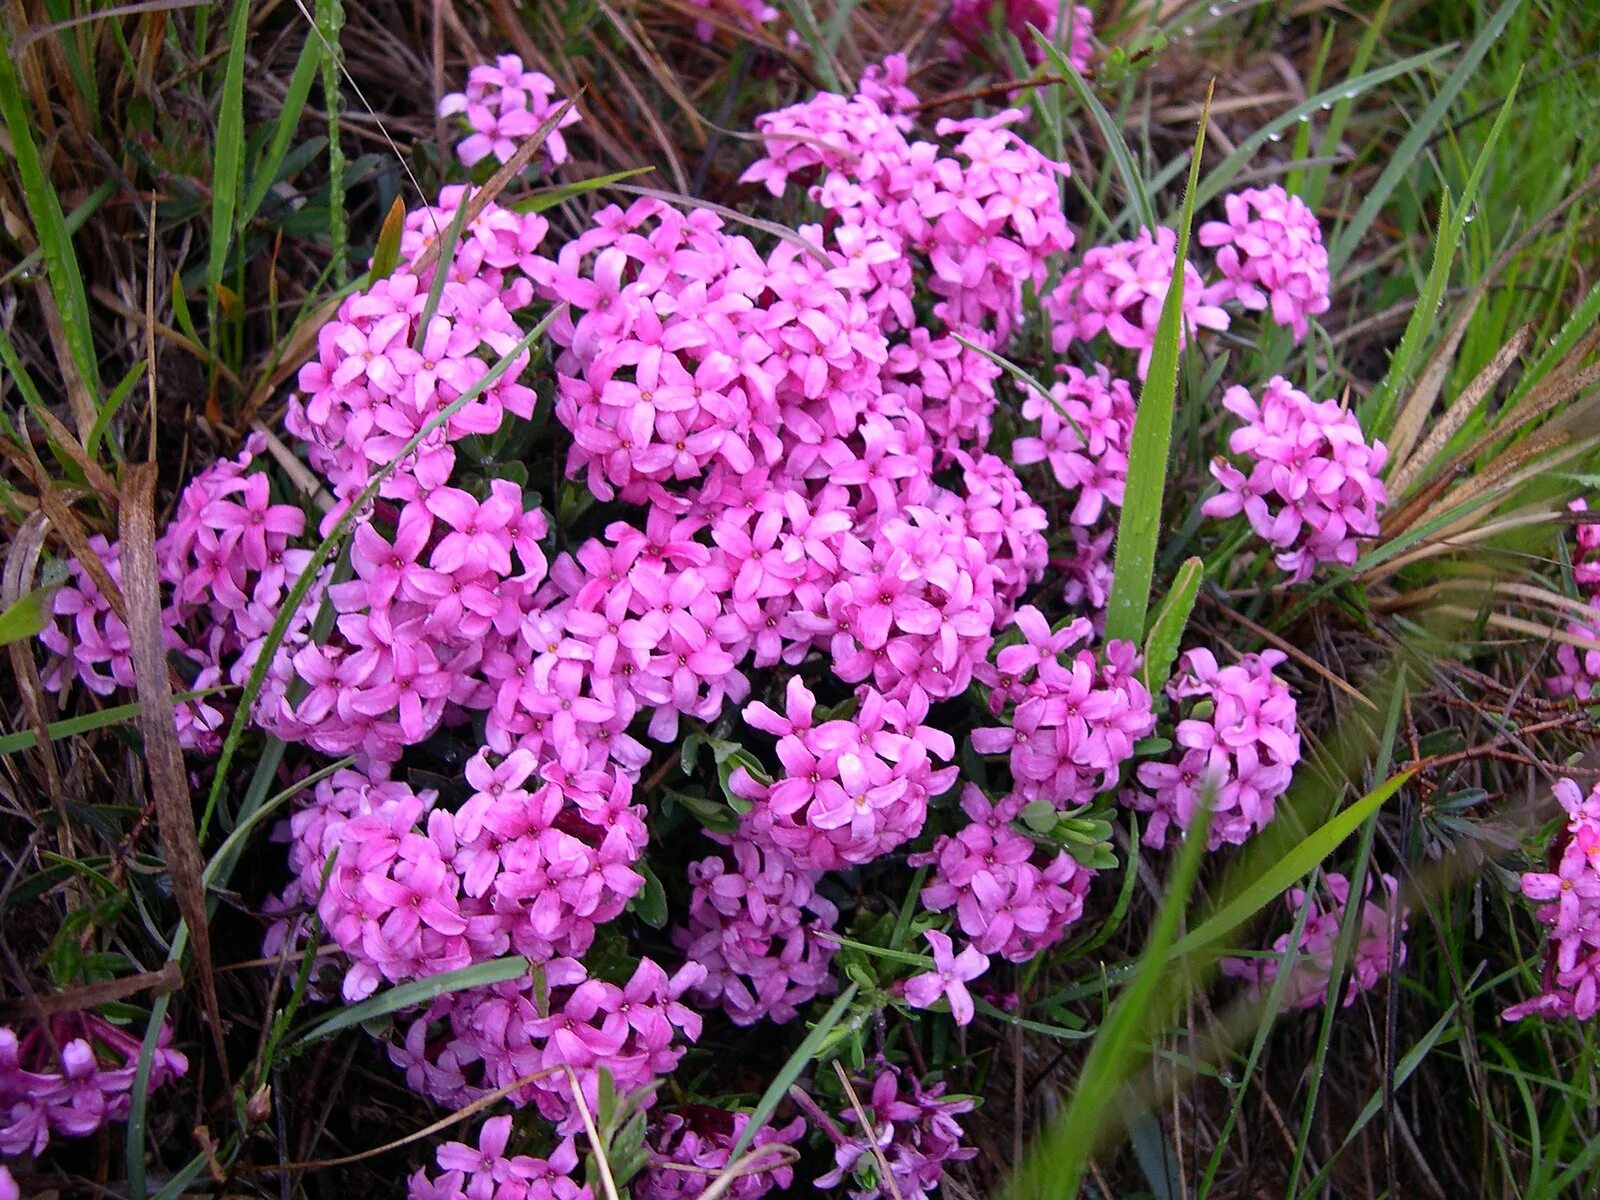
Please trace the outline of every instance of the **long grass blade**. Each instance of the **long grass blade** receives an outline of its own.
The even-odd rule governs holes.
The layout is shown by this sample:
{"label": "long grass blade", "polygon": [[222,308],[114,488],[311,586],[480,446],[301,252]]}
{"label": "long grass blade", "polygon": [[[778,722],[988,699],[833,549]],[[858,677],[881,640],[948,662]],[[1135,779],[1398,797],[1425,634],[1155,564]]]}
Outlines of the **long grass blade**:
{"label": "long grass blade", "polygon": [[[1183,328],[1184,273],[1180,267],[1175,273],[1163,304],[1132,435],[1124,499],[1117,530],[1113,580],[1107,604],[1105,639],[1143,642],[1153,577],[1177,396],[1179,360],[1185,332]],[[1178,233],[1176,263],[1183,264],[1187,258],[1199,170],[1209,116],[1211,93],[1208,89],[1192,157]]]}

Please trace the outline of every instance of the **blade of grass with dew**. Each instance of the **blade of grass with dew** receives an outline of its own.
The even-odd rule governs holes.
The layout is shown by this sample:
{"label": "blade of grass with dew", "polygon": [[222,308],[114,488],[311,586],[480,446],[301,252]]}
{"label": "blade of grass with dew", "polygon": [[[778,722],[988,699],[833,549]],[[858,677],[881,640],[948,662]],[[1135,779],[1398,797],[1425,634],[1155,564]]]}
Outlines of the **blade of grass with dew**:
{"label": "blade of grass with dew", "polygon": [[1476,36],[1444,85],[1391,154],[1389,163],[1368,191],[1350,223],[1342,229],[1329,250],[1329,273],[1336,279],[1394,191],[1416,169],[1416,160],[1487,53],[1521,5],[1522,0],[1505,0]]}
{"label": "blade of grass with dew", "polygon": [[1254,131],[1208,173],[1199,188],[1196,208],[1200,207],[1221,195],[1263,147],[1307,117],[1319,112],[1324,104],[1351,97],[1426,65],[1449,52],[1450,47],[1445,45],[1375,70],[1370,71],[1323,90],[1280,114]]}
{"label": "blade of grass with dew", "polygon": [[333,1034],[365,1022],[429,1002],[441,996],[464,990],[517,980],[529,973],[531,964],[524,956],[513,955],[428,977],[391,988],[354,1005],[343,1006],[293,1038],[289,1045],[290,1052],[300,1050]]}
{"label": "blade of grass with dew", "polygon": [[953,339],[963,347],[980,355],[999,367],[1016,381],[1052,405],[1083,442],[1087,445],[1088,439],[1075,419],[1056,396],[1029,372],[1009,359],[992,350],[970,341],[959,334],[952,334]]}
{"label": "blade of grass with dew", "polygon": [[227,32],[229,45],[215,139],[210,235],[211,239],[206,276],[209,325],[213,355],[217,353],[216,343],[219,294],[232,241],[242,177],[245,135],[243,105],[244,71],[250,0],[236,0]]}
{"label": "blade of grass with dew", "polygon": [[1198,805],[1143,955],[1129,985],[1113,1003],[1109,1014],[1094,1038],[1066,1113],[1047,1128],[1002,1190],[1004,1200],[1054,1200],[1058,1197],[1077,1197],[1083,1173],[1118,1108],[1116,1101],[1122,1087],[1144,1057],[1139,1044],[1147,1039],[1158,988],[1163,980],[1173,982],[1169,952],[1198,876],[1205,849],[1211,814],[1209,798]]}
{"label": "blade of grass with dew", "polygon": [[1395,775],[1337,814],[1291,849],[1253,881],[1245,886],[1212,915],[1173,946],[1171,956],[1175,959],[1222,939],[1276,899],[1324,860],[1412,778],[1414,772],[1408,771]]}
{"label": "blade of grass with dew", "polygon": [[[1131,438],[1124,501],[1117,526],[1113,579],[1107,603],[1105,639],[1143,642],[1154,569],[1177,393],[1179,359],[1183,340],[1184,271],[1176,270],[1163,303]],[[1209,87],[1196,136],[1178,232],[1175,262],[1182,265],[1187,259],[1197,182],[1209,116],[1211,94]]]}
{"label": "blade of grass with dew", "polygon": [[1180,567],[1167,593],[1151,621],[1149,631],[1145,641],[1141,674],[1146,690],[1155,696],[1166,683],[1177,656],[1182,637],[1192,613],[1205,569],[1203,559],[1191,556]]}
{"label": "blade of grass with dew", "polygon": [[737,1161],[760,1131],[767,1123],[790,1087],[811,1062],[827,1037],[842,1018],[858,990],[858,984],[850,982],[777,1073],[751,1113],[748,1122],[728,1157],[729,1162]]}
{"label": "blade of grass with dew", "polygon": [[[1153,232],[1157,225],[1156,215],[1142,176],[1123,137],[1120,126],[1106,110],[1080,73],[1040,30],[1030,27],[1029,32],[1037,45],[1042,48],[1052,67],[1069,82],[1083,106],[1087,109],[1106,142],[1107,149],[1131,201],[1136,202],[1141,222]],[[1191,170],[1191,181],[1195,173]]]}
{"label": "blade of grass with dew", "polygon": [[1362,404],[1364,428],[1378,431],[1380,437],[1388,430],[1392,407],[1400,393],[1409,384],[1426,332],[1438,326],[1438,311],[1466,225],[1471,217],[1481,183],[1517,99],[1515,82],[1487,136],[1457,202],[1447,186],[1441,193],[1440,223],[1433,259],[1422,294],[1382,381]]}
{"label": "blade of grass with dew", "polygon": [[10,136],[12,158],[21,180],[24,200],[34,226],[67,341],[78,371],[93,397],[100,393],[100,378],[86,291],[60,200],[47,175],[33,136],[33,126],[12,50],[12,27],[10,21],[0,21],[0,112]]}

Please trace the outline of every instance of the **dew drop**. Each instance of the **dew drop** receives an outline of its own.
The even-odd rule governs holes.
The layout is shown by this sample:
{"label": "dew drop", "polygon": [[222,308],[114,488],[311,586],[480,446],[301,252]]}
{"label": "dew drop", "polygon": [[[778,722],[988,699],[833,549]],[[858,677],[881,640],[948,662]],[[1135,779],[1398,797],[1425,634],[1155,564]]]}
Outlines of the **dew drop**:
{"label": "dew drop", "polygon": [[1329,111],[1333,107],[1333,103],[1330,99],[1329,101],[1323,101],[1320,106],[1323,111]]}
{"label": "dew drop", "polygon": [[1298,119],[1299,123],[1304,124],[1308,124],[1311,118],[1309,114],[1301,114]]}
{"label": "dew drop", "polygon": [[1213,17],[1220,17],[1223,10],[1221,4],[1213,3],[1208,6],[1208,13]]}
{"label": "dew drop", "polygon": [[1282,132],[1275,131],[1268,135],[1268,141],[1275,143],[1282,141]]}

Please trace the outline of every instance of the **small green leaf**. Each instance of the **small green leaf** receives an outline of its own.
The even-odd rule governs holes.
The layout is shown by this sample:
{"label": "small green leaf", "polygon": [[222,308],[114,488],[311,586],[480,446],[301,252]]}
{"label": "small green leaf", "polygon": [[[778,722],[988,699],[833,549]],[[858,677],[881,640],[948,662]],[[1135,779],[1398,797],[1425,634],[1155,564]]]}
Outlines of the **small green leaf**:
{"label": "small green leaf", "polygon": [[664,888],[659,878],[645,861],[641,860],[637,866],[644,878],[644,886],[630,903],[631,910],[646,924],[655,929],[665,928],[668,917],[667,902]]}
{"label": "small green leaf", "polygon": [[792,1084],[812,1061],[857,994],[858,985],[851,982],[837,998],[819,1022],[814,1026],[775,1076],[752,1112],[749,1120],[728,1157],[728,1162],[736,1162],[767,1123]]}
{"label": "small green leaf", "polygon": [[379,993],[360,1003],[340,1008],[306,1030],[291,1042],[291,1048],[298,1050],[343,1030],[410,1008],[428,1003],[441,996],[460,991],[519,979],[529,973],[529,961],[521,956],[508,956],[400,985]]}
{"label": "small green leaf", "polygon": [[1190,557],[1180,567],[1167,594],[1156,612],[1145,640],[1144,649],[1143,682],[1153,697],[1166,683],[1195,603],[1199,587],[1204,575],[1204,561],[1198,557]]}
{"label": "small green leaf", "polygon": [[34,637],[45,627],[50,618],[50,600],[57,589],[54,585],[35,589],[19,598],[0,615],[0,646],[7,645]]}

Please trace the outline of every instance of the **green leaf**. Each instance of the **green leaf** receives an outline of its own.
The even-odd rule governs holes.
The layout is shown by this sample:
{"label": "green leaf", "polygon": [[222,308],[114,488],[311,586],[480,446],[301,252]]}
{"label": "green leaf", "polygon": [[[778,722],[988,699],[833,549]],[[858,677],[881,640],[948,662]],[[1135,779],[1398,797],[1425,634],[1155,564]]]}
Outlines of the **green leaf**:
{"label": "green leaf", "polygon": [[287,88],[269,146],[256,166],[240,216],[240,226],[246,225],[259,212],[269,190],[276,181],[303,113],[324,52],[323,44],[313,30],[306,38]]}
{"label": "green leaf", "polygon": [[756,1135],[767,1123],[790,1087],[811,1062],[829,1035],[842,1018],[858,990],[858,985],[851,983],[846,987],[781,1068],[761,1097],[751,1114],[748,1122],[728,1157],[730,1163],[737,1162],[750,1145]]}
{"label": "green leaf", "polygon": [[[1112,586],[1107,604],[1105,639],[1140,642],[1144,635],[1157,546],[1173,424],[1182,340],[1184,272],[1176,271],[1163,304],[1131,439],[1124,503],[1118,522]],[[1196,138],[1179,226],[1175,260],[1182,264],[1187,258],[1199,167],[1209,116],[1209,93]]]}
{"label": "green leaf", "polygon": [[405,209],[403,198],[396,196],[379,232],[369,272],[369,279],[374,282],[389,278],[398,265],[401,241],[404,229]]}
{"label": "green leaf", "polygon": [[34,123],[24,96],[12,48],[13,23],[0,20],[0,114],[10,134],[12,159],[22,184],[23,197],[36,232],[67,342],[80,375],[94,397],[100,394],[100,378],[86,291],[59,197],[50,181],[34,140]]}
{"label": "green leaf", "polygon": [[1204,575],[1204,561],[1198,557],[1190,557],[1179,568],[1172,585],[1153,618],[1144,645],[1143,682],[1153,696],[1165,685],[1177,656],[1182,637],[1193,609],[1200,584]]}
{"label": "green leaf", "polygon": [[667,902],[664,886],[646,861],[641,860],[638,867],[644,879],[644,887],[630,902],[629,907],[644,923],[655,929],[665,928],[668,918]]}
{"label": "green leaf", "polygon": [[244,72],[250,0],[236,0],[227,35],[230,45],[217,124],[212,185],[211,241],[207,272],[208,296],[215,297],[222,281],[233,235],[242,176],[243,153],[245,141],[243,108]]}
{"label": "green leaf", "polygon": [[539,213],[576,197],[654,171],[653,165],[636,168],[592,177],[577,181],[533,190],[530,194],[510,205],[513,210],[523,213]]}
{"label": "green leaf", "polygon": [[45,627],[50,618],[50,601],[59,585],[52,585],[35,589],[21,597],[0,614],[0,647],[34,637]]}
{"label": "green leaf", "polygon": [[379,993],[360,1003],[342,1007],[312,1025],[292,1041],[291,1049],[298,1050],[341,1031],[390,1014],[428,1003],[441,996],[464,990],[517,980],[529,974],[530,962],[522,956],[508,956],[400,985]]}
{"label": "green leaf", "polygon": [[1414,772],[1408,771],[1396,775],[1333,817],[1303,840],[1225,903],[1220,909],[1172,947],[1168,958],[1174,959],[1223,938],[1290,888],[1294,883],[1324,860],[1360,826],[1364,820],[1409,781]]}

